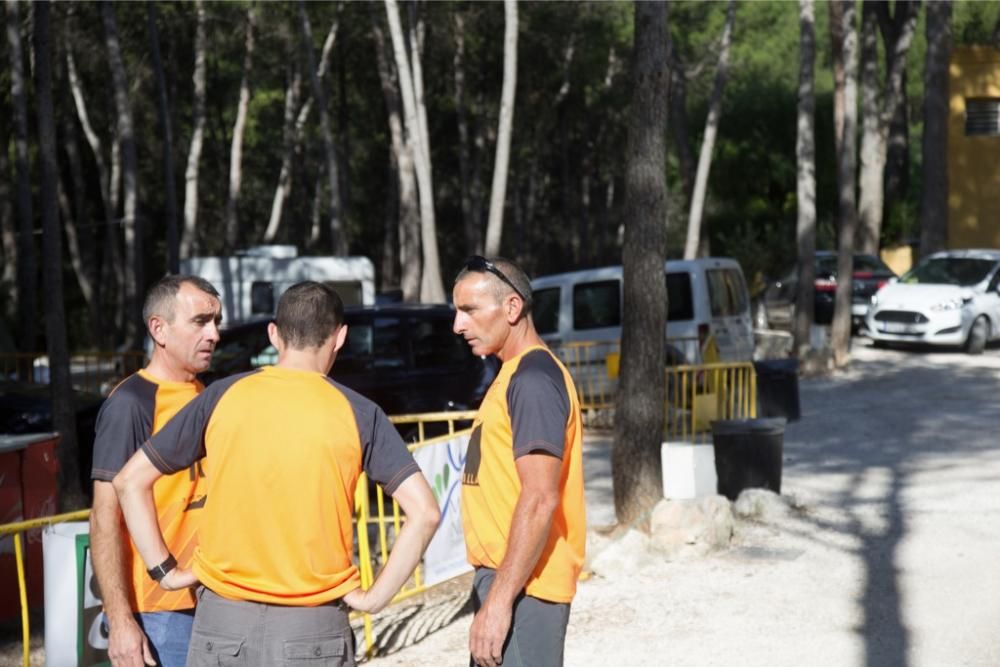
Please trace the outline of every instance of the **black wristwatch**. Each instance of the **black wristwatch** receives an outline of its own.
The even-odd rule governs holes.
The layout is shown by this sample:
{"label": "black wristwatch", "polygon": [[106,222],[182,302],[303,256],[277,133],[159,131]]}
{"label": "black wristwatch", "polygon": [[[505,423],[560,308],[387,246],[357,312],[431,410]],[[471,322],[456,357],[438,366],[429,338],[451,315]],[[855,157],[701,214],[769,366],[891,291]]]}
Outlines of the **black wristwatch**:
{"label": "black wristwatch", "polygon": [[168,554],[168,557],[160,564],[152,568],[147,571],[152,580],[158,582],[163,579],[163,577],[177,566],[177,562],[175,558],[172,554]]}

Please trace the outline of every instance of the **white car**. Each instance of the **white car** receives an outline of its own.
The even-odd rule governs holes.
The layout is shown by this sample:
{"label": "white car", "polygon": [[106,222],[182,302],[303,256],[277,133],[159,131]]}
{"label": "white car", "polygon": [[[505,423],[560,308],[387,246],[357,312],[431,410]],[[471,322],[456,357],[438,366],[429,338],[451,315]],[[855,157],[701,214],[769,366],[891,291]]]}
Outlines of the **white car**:
{"label": "white car", "polygon": [[954,250],[935,253],[925,258],[903,276],[880,289],[872,298],[872,304],[865,321],[868,334],[876,345],[890,345],[894,343],[916,343],[953,346],[962,346],[971,354],[980,354],[988,342],[1000,336],[1000,250]]}

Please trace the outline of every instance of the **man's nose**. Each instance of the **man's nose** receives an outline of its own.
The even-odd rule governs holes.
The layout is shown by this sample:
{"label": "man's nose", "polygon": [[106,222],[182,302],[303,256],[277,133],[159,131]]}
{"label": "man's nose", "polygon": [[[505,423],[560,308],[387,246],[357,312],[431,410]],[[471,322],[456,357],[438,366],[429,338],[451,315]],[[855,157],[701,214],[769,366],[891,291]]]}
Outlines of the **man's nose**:
{"label": "man's nose", "polygon": [[465,328],[464,315],[461,311],[456,311],[455,318],[453,324],[453,332],[457,334],[462,334]]}
{"label": "man's nose", "polygon": [[219,327],[217,323],[213,321],[206,325],[205,334],[206,339],[213,342],[218,342],[220,336]]}

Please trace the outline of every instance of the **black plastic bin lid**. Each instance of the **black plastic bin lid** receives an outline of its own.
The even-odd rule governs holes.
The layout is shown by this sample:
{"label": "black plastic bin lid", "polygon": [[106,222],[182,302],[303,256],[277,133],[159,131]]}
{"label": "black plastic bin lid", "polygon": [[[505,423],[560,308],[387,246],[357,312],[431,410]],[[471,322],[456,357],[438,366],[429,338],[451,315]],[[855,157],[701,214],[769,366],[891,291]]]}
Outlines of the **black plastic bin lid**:
{"label": "black plastic bin lid", "polygon": [[725,420],[715,420],[711,422],[713,435],[765,434],[783,434],[787,421],[784,417],[776,417],[772,418],[741,419]]}

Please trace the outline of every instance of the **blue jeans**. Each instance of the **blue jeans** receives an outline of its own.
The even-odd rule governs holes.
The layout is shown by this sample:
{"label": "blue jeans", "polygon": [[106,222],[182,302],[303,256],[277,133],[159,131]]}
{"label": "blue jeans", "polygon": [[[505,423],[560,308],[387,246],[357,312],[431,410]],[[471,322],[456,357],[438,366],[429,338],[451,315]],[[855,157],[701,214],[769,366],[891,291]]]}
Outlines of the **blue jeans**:
{"label": "blue jeans", "polygon": [[178,611],[164,611],[135,614],[136,619],[148,638],[151,651],[158,664],[164,667],[185,667],[194,619],[194,609]]}

